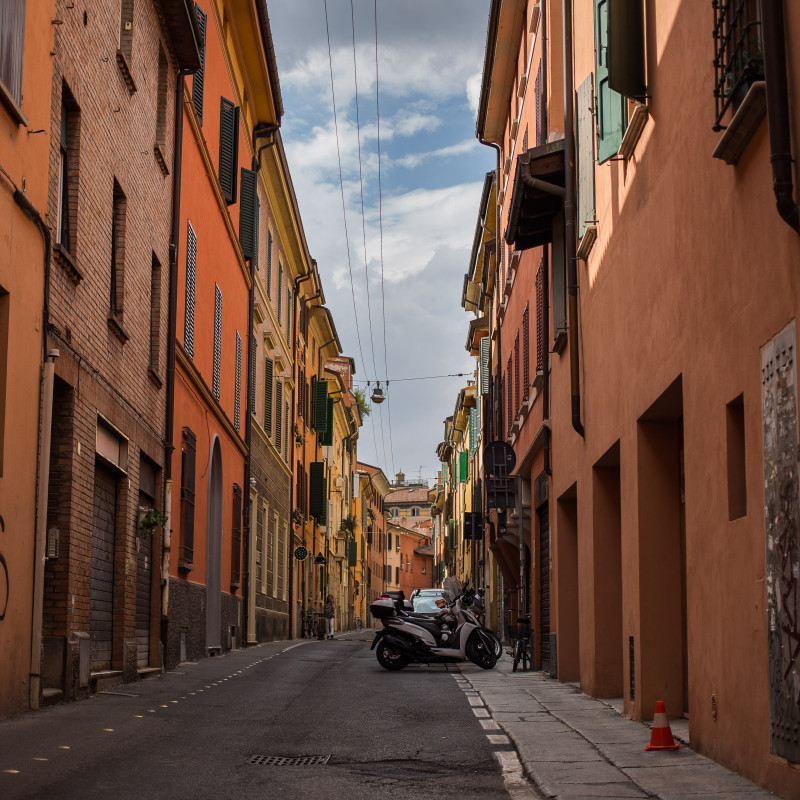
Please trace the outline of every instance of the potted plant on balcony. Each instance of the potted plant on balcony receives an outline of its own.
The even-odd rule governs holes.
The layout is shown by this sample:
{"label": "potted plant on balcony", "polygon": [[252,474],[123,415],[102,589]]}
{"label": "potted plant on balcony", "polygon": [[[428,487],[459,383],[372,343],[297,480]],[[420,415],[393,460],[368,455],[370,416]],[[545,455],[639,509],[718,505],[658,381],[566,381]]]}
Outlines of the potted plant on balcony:
{"label": "potted plant on balcony", "polygon": [[297,424],[294,424],[294,433],[295,443],[298,447],[302,444],[303,440],[302,434]]}
{"label": "potted plant on balcony", "polygon": [[347,541],[351,541],[354,536],[356,521],[353,515],[351,514],[341,520],[339,528],[340,532],[343,533]]}
{"label": "potted plant on balcony", "polygon": [[296,526],[300,526],[304,520],[303,516],[299,510],[296,509],[292,511],[292,523]]}

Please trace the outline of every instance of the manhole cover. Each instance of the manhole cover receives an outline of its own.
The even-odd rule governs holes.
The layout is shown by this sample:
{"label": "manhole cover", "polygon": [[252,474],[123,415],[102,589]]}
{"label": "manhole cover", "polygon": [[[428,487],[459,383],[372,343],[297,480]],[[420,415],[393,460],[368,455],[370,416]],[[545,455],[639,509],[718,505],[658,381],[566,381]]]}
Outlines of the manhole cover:
{"label": "manhole cover", "polygon": [[332,755],[316,756],[283,757],[255,754],[248,759],[247,763],[262,766],[311,766],[327,764]]}

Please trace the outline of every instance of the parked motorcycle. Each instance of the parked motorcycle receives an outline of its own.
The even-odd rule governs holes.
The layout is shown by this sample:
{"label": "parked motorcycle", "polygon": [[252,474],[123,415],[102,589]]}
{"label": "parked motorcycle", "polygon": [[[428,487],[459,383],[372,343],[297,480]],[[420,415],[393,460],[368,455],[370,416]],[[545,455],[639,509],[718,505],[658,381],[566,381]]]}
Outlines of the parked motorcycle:
{"label": "parked motorcycle", "polygon": [[463,591],[458,580],[448,576],[443,585],[444,608],[434,616],[404,611],[389,598],[379,598],[370,605],[370,613],[385,626],[375,635],[371,648],[376,650],[376,657],[381,666],[389,670],[399,670],[411,663],[457,663],[469,660],[485,670],[493,668],[502,649],[493,633],[481,626],[471,608],[473,593],[469,590]]}

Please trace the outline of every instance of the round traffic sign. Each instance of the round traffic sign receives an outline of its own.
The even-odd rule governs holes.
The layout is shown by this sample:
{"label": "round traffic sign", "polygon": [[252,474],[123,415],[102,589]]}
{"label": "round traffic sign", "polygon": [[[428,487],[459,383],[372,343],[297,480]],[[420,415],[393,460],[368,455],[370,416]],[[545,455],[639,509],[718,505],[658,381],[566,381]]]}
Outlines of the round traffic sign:
{"label": "round traffic sign", "polygon": [[306,547],[302,546],[298,546],[294,551],[294,556],[296,560],[300,561],[304,561],[308,556],[308,551]]}

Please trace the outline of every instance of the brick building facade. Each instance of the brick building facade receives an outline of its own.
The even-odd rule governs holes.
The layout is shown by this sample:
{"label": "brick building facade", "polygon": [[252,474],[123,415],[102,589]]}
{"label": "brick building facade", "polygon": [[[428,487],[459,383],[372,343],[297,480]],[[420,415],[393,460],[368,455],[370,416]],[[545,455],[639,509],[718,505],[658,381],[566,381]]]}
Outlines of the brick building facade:
{"label": "brick building facade", "polygon": [[160,474],[163,467],[168,284],[165,279],[170,257],[174,143],[172,108],[177,71],[198,66],[197,33],[182,0],[136,3],[99,2],[84,10],[73,4],[56,2],[50,124],[51,130],[48,211],[53,247],[49,289],[48,347],[59,349],[53,400],[53,430],[47,526],[49,547],[44,590],[44,687],[71,698],[82,695],[106,675],[133,681],[139,670],[159,664],[160,576],[152,555],[160,549],[160,530],[145,531],[140,524],[146,508],[163,508]]}

